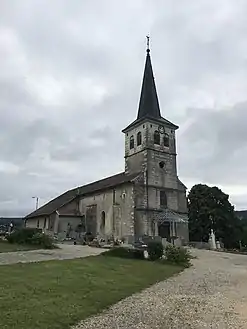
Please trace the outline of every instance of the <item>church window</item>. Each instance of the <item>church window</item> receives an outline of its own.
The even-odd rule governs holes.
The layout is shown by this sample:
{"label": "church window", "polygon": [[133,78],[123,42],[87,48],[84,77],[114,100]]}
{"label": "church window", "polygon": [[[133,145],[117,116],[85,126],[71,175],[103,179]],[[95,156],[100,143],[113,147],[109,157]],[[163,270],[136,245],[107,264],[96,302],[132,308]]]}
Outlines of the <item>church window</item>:
{"label": "church window", "polygon": [[164,145],[165,147],[169,147],[169,135],[166,133],[165,132],[163,139]]}
{"label": "church window", "polygon": [[167,208],[167,199],[166,192],[161,190],[160,193],[160,208]]}
{"label": "church window", "polygon": [[134,138],[133,134],[130,138],[130,149],[133,149],[134,147]]}
{"label": "church window", "polygon": [[160,145],[160,133],[156,130],[154,133],[154,144]]}
{"label": "church window", "polygon": [[100,229],[101,233],[104,233],[105,231],[105,211],[102,211],[101,216],[101,220]]}
{"label": "church window", "polygon": [[116,191],[117,190],[113,189],[113,203],[115,206],[116,202]]}
{"label": "church window", "polygon": [[138,132],[137,135],[137,146],[141,145],[142,143],[142,137],[141,132]]}

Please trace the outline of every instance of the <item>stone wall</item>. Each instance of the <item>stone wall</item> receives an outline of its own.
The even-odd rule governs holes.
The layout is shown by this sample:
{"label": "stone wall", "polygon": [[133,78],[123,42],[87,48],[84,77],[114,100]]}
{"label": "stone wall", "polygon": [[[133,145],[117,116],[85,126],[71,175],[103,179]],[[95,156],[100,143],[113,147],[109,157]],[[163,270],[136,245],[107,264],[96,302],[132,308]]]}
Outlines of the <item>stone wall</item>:
{"label": "stone wall", "polygon": [[40,217],[30,218],[27,220],[26,221],[26,227],[29,228],[39,228],[43,229],[45,224],[45,228],[48,228],[48,223],[49,223],[48,219],[49,218],[45,219],[47,217],[43,216],[38,216]]}
{"label": "stone wall", "polygon": [[109,235],[113,234],[117,237],[121,238],[123,236],[129,235],[133,234],[134,230],[134,203],[133,184],[125,184],[120,186],[119,186],[114,189],[110,189],[99,193],[81,198],[79,203],[79,207],[81,215],[86,215],[86,210],[88,206],[93,205],[97,205],[97,212],[96,216],[97,224],[97,233],[102,233],[101,228],[102,212],[106,213],[105,214],[105,221],[104,234]]}

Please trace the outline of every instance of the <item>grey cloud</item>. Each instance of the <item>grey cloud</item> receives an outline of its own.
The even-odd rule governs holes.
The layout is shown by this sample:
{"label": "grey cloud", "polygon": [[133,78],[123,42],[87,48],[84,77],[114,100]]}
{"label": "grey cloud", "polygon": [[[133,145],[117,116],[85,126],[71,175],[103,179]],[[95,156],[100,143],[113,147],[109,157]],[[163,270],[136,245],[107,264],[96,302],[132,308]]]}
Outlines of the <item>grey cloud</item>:
{"label": "grey cloud", "polygon": [[[92,1],[77,1],[69,2],[64,0],[44,1],[35,3],[31,0],[20,1],[0,2],[1,23],[0,32],[5,35],[0,44],[0,53],[4,54],[0,62],[0,143],[1,151],[0,162],[12,164],[19,169],[14,173],[1,171],[0,214],[23,214],[33,209],[32,195],[39,195],[42,203],[68,189],[120,171],[124,169],[124,137],[121,130],[135,118],[137,112],[144,62],[145,34],[151,30],[151,52],[162,113],[170,120],[180,125],[181,129],[178,133],[178,160],[180,176],[185,182],[192,179],[216,184],[245,184],[245,166],[246,132],[244,123],[246,102],[245,91],[247,87],[246,70],[246,21],[247,3],[241,0],[236,4],[230,0],[218,1],[209,0],[176,2],[169,0],[148,4],[144,1],[128,1],[120,5],[113,0],[95,5]],[[229,89],[231,97],[231,109],[218,111],[208,108],[208,99],[220,99],[220,108],[229,105]],[[233,201],[242,205],[244,199],[236,197]]]}
{"label": "grey cloud", "polygon": [[198,109],[193,111],[188,111],[188,115],[192,112],[192,122],[181,135],[180,150],[181,162],[184,164],[180,171],[186,176],[204,180],[213,183],[243,185],[247,185],[247,170],[245,164],[247,149],[247,132],[246,128],[247,116],[247,102],[238,104],[228,109],[215,111],[207,109],[203,110]]}

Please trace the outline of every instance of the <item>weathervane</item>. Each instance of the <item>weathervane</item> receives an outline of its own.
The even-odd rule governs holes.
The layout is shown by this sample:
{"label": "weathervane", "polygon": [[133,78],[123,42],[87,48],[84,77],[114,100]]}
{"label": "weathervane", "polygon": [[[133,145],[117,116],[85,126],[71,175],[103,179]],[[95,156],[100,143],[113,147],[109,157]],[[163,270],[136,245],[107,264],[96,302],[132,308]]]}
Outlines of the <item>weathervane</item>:
{"label": "weathervane", "polygon": [[150,37],[148,36],[146,36],[147,40],[147,50],[149,53],[150,49],[149,47],[150,43]]}

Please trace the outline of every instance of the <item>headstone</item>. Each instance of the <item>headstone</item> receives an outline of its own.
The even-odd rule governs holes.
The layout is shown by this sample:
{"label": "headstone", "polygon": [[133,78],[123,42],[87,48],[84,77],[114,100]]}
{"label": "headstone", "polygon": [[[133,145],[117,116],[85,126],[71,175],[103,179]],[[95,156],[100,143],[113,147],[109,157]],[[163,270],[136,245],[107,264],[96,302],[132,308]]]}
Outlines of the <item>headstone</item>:
{"label": "headstone", "polygon": [[221,249],[221,246],[219,241],[216,241],[216,249]]}
{"label": "headstone", "polygon": [[147,250],[144,250],[144,258],[147,259],[149,258],[149,255]]}
{"label": "headstone", "polygon": [[216,248],[215,235],[213,231],[213,229],[211,229],[211,233],[210,234],[209,239],[208,243],[209,241],[209,246],[211,250],[215,250]]}

